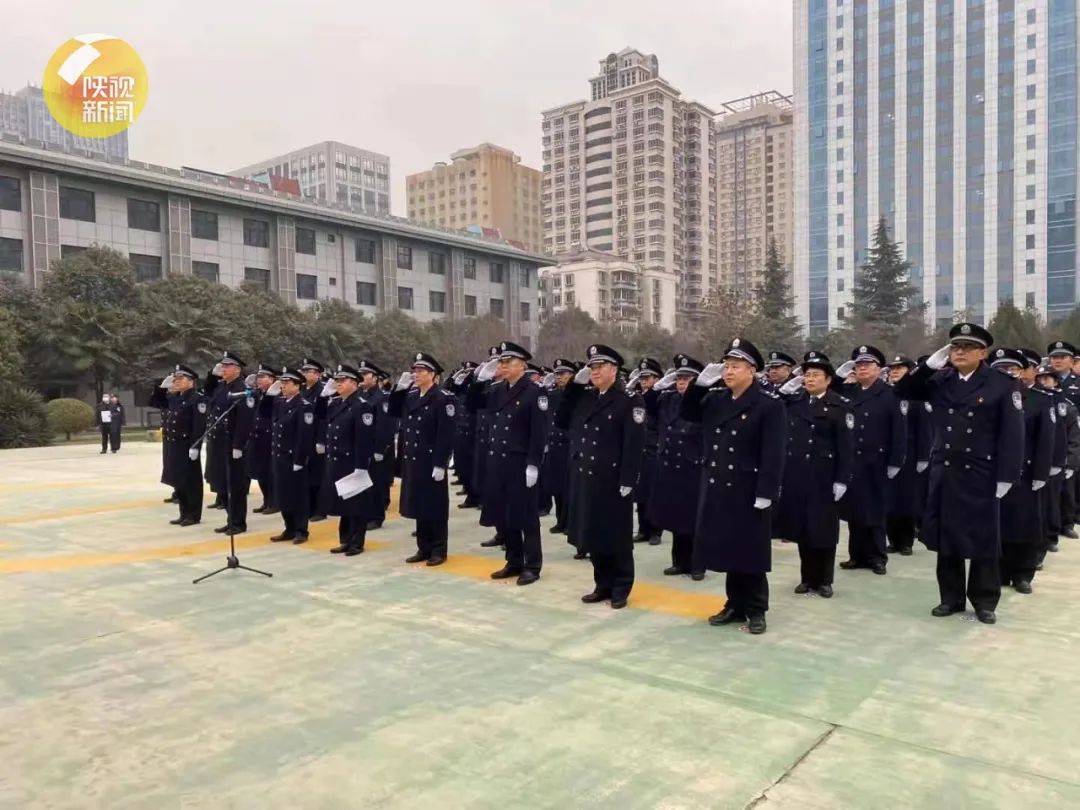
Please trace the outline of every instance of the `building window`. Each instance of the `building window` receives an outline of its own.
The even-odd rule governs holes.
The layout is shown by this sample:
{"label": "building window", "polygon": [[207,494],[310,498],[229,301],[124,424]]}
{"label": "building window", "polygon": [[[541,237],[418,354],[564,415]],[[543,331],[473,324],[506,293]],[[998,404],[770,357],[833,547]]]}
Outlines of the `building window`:
{"label": "building window", "polygon": [[269,246],[269,225],[267,221],[248,219],[244,218],[243,222],[244,244],[248,246],[259,247],[265,248]]}
{"label": "building window", "polygon": [[218,240],[218,216],[216,213],[191,209],[191,233],[192,237],[216,241]]}
{"label": "building window", "polygon": [[128,198],[127,202],[128,222],[129,228],[151,231],[160,231],[160,208],[158,203]]}
{"label": "building window", "polygon": [[401,269],[412,269],[412,248],[404,245],[397,245],[396,261],[397,267]]}
{"label": "building window", "polygon": [[355,260],[362,263],[375,264],[375,241],[368,239],[357,239],[355,245]]}
{"label": "building window", "polygon": [[304,274],[296,273],[296,298],[303,300],[315,300],[317,297],[317,276],[309,274]]}
{"label": "building window", "polygon": [[1025,245],[1026,249],[1035,249],[1035,237],[1032,233],[1025,236]]}
{"label": "building window", "polygon": [[138,282],[148,282],[158,280],[162,277],[162,272],[161,257],[148,255],[136,254],[129,254],[129,259],[134,268],[136,280]]}
{"label": "building window", "polygon": [[1031,275],[1035,274],[1036,270],[1036,264],[1034,259],[1027,259],[1025,263],[1025,269],[1027,275]]}
{"label": "building window", "polygon": [[529,288],[531,285],[531,274],[528,268],[522,268],[520,275],[520,286],[523,288]]}
{"label": "building window", "polygon": [[574,274],[570,273],[563,276],[564,282],[563,282],[566,287],[573,287],[575,278]]}
{"label": "building window", "polygon": [[269,291],[270,287],[270,274],[269,269],[252,267],[244,267],[244,283],[255,286],[263,290]]}
{"label": "building window", "polygon": [[531,315],[531,310],[529,302],[520,302],[520,314],[522,322],[529,322]]}
{"label": "building window", "polygon": [[1026,211],[1026,224],[1035,224],[1035,211],[1030,209]]}
{"label": "building window", "polygon": [[464,298],[464,314],[467,316],[476,316],[477,312],[477,297],[472,295],[466,295]]}
{"label": "building window", "polygon": [[16,178],[0,176],[0,209],[14,211],[21,211],[21,186],[20,181]]}
{"label": "building window", "polygon": [[491,314],[499,318],[504,318],[504,303],[503,299],[493,298],[490,301],[490,305],[489,310]]}
{"label": "building window", "polygon": [[504,265],[500,263],[491,262],[489,268],[489,279],[491,283],[504,283],[505,277]]}
{"label": "building window", "polygon": [[300,227],[295,228],[295,252],[301,254],[312,255],[316,255],[316,247],[315,230],[310,228]]}
{"label": "building window", "polygon": [[0,238],[0,272],[6,272],[23,273],[23,243],[21,239],[4,238]]}
{"label": "building window", "polygon": [[469,279],[476,279],[476,259],[471,257],[466,257],[464,260],[464,278]]}
{"label": "building window", "polygon": [[69,245],[61,244],[61,258],[67,258],[75,256],[85,252],[87,248],[84,246]]}
{"label": "building window", "polygon": [[1029,309],[1034,309],[1036,304],[1035,303],[1035,292],[1027,292],[1025,298],[1025,307]]}
{"label": "building window", "polygon": [[413,289],[410,287],[406,287],[398,286],[398,308],[404,310],[413,310]]}
{"label": "building window", "polygon": [[377,290],[376,283],[370,282],[358,281],[356,284],[356,296],[358,305],[376,306],[376,296]]}
{"label": "building window", "polygon": [[429,291],[429,311],[435,313],[444,313],[446,310],[446,293],[441,291]]}
{"label": "building window", "polygon": [[61,218],[92,222],[96,222],[95,203],[95,196],[92,191],[60,186],[59,191],[59,212]]}
{"label": "building window", "polygon": [[445,254],[433,252],[429,252],[429,272],[433,274],[442,275],[446,275],[446,258]]}
{"label": "building window", "polygon": [[192,261],[192,271],[194,276],[211,282],[218,283],[220,278],[219,268],[219,264],[210,262],[200,261]]}
{"label": "building window", "polygon": [[567,307],[574,305],[576,300],[574,291],[568,290],[565,295],[565,303]]}

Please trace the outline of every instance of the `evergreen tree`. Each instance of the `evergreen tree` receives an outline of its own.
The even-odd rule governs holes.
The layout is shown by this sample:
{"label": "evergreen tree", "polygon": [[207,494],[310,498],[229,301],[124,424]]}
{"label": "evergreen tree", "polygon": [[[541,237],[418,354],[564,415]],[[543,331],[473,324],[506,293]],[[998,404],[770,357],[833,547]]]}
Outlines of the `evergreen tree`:
{"label": "evergreen tree", "polygon": [[910,263],[904,259],[899,244],[890,239],[885,218],[881,217],[875,230],[867,261],[856,274],[852,303],[847,312],[846,325],[863,341],[874,342],[885,352],[903,348],[897,346],[899,335],[911,331],[912,320],[922,321],[925,304],[919,301],[919,291],[909,280]]}
{"label": "evergreen tree", "polygon": [[787,274],[775,240],[770,238],[762,282],[754,291],[755,298],[754,315],[744,328],[745,336],[755,343],[762,352],[780,350],[797,354],[802,344],[800,324],[793,313],[794,305]]}
{"label": "evergreen tree", "polygon": [[1019,348],[1030,348],[1042,353],[1047,342],[1043,333],[1037,312],[1032,309],[1019,310],[1011,301],[1005,301],[999,307],[988,327],[997,346]]}

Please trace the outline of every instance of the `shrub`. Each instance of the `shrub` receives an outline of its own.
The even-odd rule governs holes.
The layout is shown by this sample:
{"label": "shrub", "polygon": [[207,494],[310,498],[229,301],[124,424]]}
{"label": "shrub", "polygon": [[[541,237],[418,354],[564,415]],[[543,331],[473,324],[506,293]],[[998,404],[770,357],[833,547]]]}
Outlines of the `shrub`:
{"label": "shrub", "polygon": [[49,401],[46,405],[46,411],[49,427],[54,434],[63,433],[69,441],[72,434],[82,432],[89,429],[93,425],[95,417],[94,409],[86,403],[80,400],[72,398],[60,398]]}
{"label": "shrub", "polygon": [[2,385],[0,389],[0,448],[29,447],[47,445],[52,435],[49,429],[44,401],[38,393],[28,389],[12,385]]}

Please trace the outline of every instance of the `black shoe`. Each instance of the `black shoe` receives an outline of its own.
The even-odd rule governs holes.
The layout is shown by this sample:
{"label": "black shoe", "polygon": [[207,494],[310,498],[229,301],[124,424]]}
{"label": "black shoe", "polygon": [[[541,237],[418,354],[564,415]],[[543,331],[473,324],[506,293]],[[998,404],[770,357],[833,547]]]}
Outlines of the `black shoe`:
{"label": "black shoe", "polygon": [[364,549],[361,547],[350,547],[344,552],[344,556],[355,556],[363,553]]}
{"label": "black shoe", "polygon": [[639,533],[635,534],[632,541],[635,543],[645,542],[650,538],[642,532],[637,532]]}
{"label": "black shoe", "polygon": [[762,634],[766,632],[766,623],[764,614],[757,613],[759,614],[750,614],[748,618],[748,630],[750,634]]}
{"label": "black shoe", "polygon": [[839,568],[846,570],[852,570],[857,569],[862,566],[854,560],[849,559],[839,563]]}
{"label": "black shoe", "polygon": [[444,564],[446,560],[445,557],[437,556],[433,556],[426,561],[426,565],[430,567],[435,567]]}
{"label": "black shoe", "polygon": [[551,514],[551,510],[550,508],[545,510],[538,513],[540,517],[545,517],[550,515]]}
{"label": "black shoe", "polygon": [[307,534],[298,534],[293,541],[293,545],[298,545],[303,544],[307,542],[309,538]]}
{"label": "black shoe", "polygon": [[296,539],[295,533],[287,531],[275,536],[270,537],[271,542],[279,542],[292,541]]}
{"label": "black shoe", "polygon": [[583,560],[588,558],[588,553],[583,551],[577,551],[572,559],[579,560]]}
{"label": "black shoe", "polygon": [[405,563],[416,563],[428,561],[428,557],[420,553],[417,553],[405,559]]}
{"label": "black shoe", "polygon": [[988,624],[996,624],[996,616],[993,610],[978,609],[976,612],[976,617],[981,623]]}
{"label": "black shoe", "polygon": [[230,527],[227,523],[226,525],[215,528],[214,531],[216,533],[220,533],[225,534],[230,532]]}
{"label": "black shoe", "polygon": [[831,585],[823,585],[817,588],[818,595],[823,598],[831,598],[833,595],[833,589]]}
{"label": "black shoe", "polygon": [[1032,594],[1032,587],[1029,581],[1022,580],[1018,580],[1012,585],[1015,591],[1022,594]]}
{"label": "black shoe", "polygon": [[626,607],[628,602],[627,597],[621,597],[619,598],[612,598],[610,602],[610,606],[614,609],[621,609]]}
{"label": "black shoe", "polygon": [[1055,553],[1059,551],[1059,546],[1058,541],[1055,540],[1048,545],[1047,551]]}
{"label": "black shoe", "polygon": [[327,519],[327,515],[323,514],[314,514],[309,517],[309,522],[318,522]]}
{"label": "black shoe", "polygon": [[702,571],[696,571],[691,573],[691,579],[694,581],[702,581],[705,577],[705,573]]}
{"label": "black shoe", "polygon": [[252,510],[253,513],[259,513],[259,514],[263,513],[266,508],[265,504],[258,507],[253,509]]}
{"label": "black shoe", "polygon": [[1061,532],[1061,535],[1067,538],[1074,539],[1078,539],[1078,535],[1072,526],[1068,526],[1065,530]]}
{"label": "black shoe", "polygon": [[366,529],[369,531],[380,529],[383,525],[383,521],[379,520],[372,520],[367,523]]}
{"label": "black shoe", "polygon": [[913,556],[913,550],[911,546],[900,549],[899,554],[902,556]]}
{"label": "black shoe", "polygon": [[212,503],[206,508],[213,509],[225,509],[226,505],[224,502],[216,501]]}
{"label": "black shoe", "polygon": [[480,542],[481,547],[485,548],[500,547],[504,545],[503,541],[497,536],[496,536],[488,540]]}
{"label": "black shoe", "polygon": [[811,588],[807,583],[802,582],[794,588],[794,593],[799,594],[805,594],[809,592]]}
{"label": "black shoe", "polygon": [[962,613],[964,609],[963,607],[952,606],[942,603],[932,609],[931,614],[936,617],[946,617],[956,613]]}
{"label": "black shoe", "polygon": [[273,506],[264,507],[262,513],[264,515],[272,515],[280,513],[280,511],[277,507]]}
{"label": "black shoe", "polygon": [[882,563],[876,563],[871,566],[871,569],[875,575],[886,575],[887,573],[886,565]]}
{"label": "black shoe", "polygon": [[517,578],[516,583],[519,586],[525,586],[534,583],[540,579],[539,573],[527,570],[522,572]]}
{"label": "black shoe", "polygon": [[171,496],[166,498],[162,501],[165,503],[177,503],[179,499],[174,496]]}
{"label": "black shoe", "polygon": [[339,545],[330,549],[330,553],[335,554],[345,553],[348,549],[348,547],[344,545]]}
{"label": "black shoe", "polygon": [[648,540],[649,545],[654,545],[652,546],[660,545],[662,541],[662,534],[655,534],[650,536]]}
{"label": "black shoe", "polygon": [[100,454],[106,454],[107,451],[103,449],[103,450],[100,451]]}
{"label": "black shoe", "polygon": [[709,617],[708,621],[710,625],[717,626],[740,622],[746,619],[745,615],[739,613],[730,607],[726,607],[718,613]]}
{"label": "black shoe", "polygon": [[185,518],[180,521],[179,526],[183,527],[200,524],[200,520],[193,518]]}
{"label": "black shoe", "polygon": [[600,591],[594,590],[593,592],[586,594],[581,597],[581,601],[584,603],[589,604],[599,603],[611,599],[610,595]]}
{"label": "black shoe", "polygon": [[681,575],[688,573],[687,571],[676,565],[673,565],[668,567],[663,570],[663,574],[668,576],[672,576]]}
{"label": "black shoe", "polygon": [[549,533],[554,534],[565,534],[565,527],[556,524],[549,528]]}
{"label": "black shoe", "polygon": [[169,521],[170,524],[175,525],[179,525],[182,521],[183,519],[178,517]]}
{"label": "black shoe", "polygon": [[509,579],[507,578],[516,577],[522,574],[522,569],[510,566],[509,563],[502,568],[490,574],[490,578],[494,580]]}
{"label": "black shoe", "polygon": [[476,501],[472,499],[467,497],[464,502],[458,505],[458,509],[470,509],[478,507],[479,505]]}
{"label": "black shoe", "polygon": [[888,543],[885,549],[887,553],[897,553],[901,550],[891,543]]}

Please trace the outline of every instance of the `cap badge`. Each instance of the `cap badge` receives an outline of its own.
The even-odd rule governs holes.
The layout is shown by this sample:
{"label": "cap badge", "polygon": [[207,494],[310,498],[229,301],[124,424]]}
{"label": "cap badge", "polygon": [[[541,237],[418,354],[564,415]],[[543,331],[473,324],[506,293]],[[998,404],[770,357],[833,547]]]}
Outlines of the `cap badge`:
{"label": "cap badge", "polygon": [[963,324],[960,329],[961,334],[967,335],[971,333],[971,327],[967,324]]}
{"label": "cap badge", "polygon": [[740,340],[739,338],[735,338],[732,342],[732,347],[736,348],[740,346]]}

